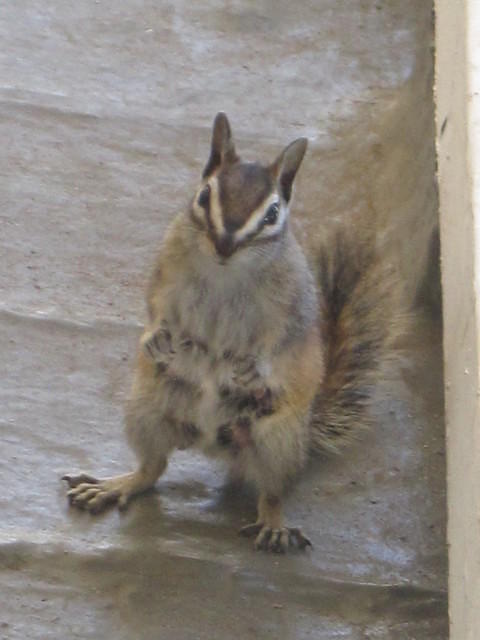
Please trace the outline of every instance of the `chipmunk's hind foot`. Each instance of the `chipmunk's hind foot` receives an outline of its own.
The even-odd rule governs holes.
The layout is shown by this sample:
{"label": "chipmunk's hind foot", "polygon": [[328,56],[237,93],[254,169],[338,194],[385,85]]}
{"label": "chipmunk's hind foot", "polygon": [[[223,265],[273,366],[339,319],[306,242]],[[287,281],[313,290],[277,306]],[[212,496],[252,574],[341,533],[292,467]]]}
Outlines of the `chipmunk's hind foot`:
{"label": "chipmunk's hind foot", "polygon": [[99,513],[116,503],[120,510],[126,509],[131,498],[135,495],[145,491],[153,486],[159,474],[157,468],[154,473],[146,473],[141,470],[131,473],[102,480],[97,479],[87,474],[82,473],[78,475],[65,475],[62,479],[66,481],[70,487],[67,496],[71,505],[79,509],[86,510],[93,514]]}
{"label": "chipmunk's hind foot", "polygon": [[262,550],[277,553],[286,553],[288,549],[296,547],[301,550],[305,550],[308,546],[312,547],[311,541],[303,534],[299,528],[284,527],[276,529],[262,523],[258,522],[242,527],[239,533],[244,536],[249,537],[255,536],[255,540],[254,545],[257,550]]}

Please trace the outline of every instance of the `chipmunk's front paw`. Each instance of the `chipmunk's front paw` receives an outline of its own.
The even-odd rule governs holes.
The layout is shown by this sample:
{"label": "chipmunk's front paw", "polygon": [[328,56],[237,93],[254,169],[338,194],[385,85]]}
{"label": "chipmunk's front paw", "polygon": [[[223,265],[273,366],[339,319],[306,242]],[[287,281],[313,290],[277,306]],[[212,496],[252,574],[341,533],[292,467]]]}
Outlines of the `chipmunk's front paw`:
{"label": "chipmunk's front paw", "polygon": [[235,360],[233,366],[233,382],[240,387],[251,390],[260,388],[262,384],[262,379],[257,367],[257,363],[256,358],[252,355],[248,355]]}
{"label": "chipmunk's front paw", "polygon": [[290,547],[296,547],[301,550],[305,550],[308,546],[312,547],[311,541],[303,534],[299,528],[282,527],[277,530],[261,522],[257,522],[241,528],[239,533],[244,536],[249,537],[255,536],[255,540],[254,545],[256,550],[262,550],[277,553],[285,553]]}
{"label": "chipmunk's front paw", "polygon": [[154,331],[150,332],[145,332],[141,339],[141,345],[145,355],[158,364],[168,366],[175,354],[172,342],[172,336],[165,321],[163,321],[160,327]]}

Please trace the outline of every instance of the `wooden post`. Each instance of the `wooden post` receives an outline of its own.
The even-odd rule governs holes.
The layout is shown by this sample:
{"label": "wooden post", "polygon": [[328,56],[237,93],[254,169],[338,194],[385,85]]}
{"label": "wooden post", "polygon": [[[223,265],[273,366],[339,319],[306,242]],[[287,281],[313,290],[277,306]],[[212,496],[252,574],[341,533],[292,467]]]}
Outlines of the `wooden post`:
{"label": "wooden post", "polygon": [[450,640],[478,640],[480,636],[480,464],[479,319],[480,247],[480,130],[478,89],[480,76],[476,50],[480,45],[480,2],[476,0],[436,0],[436,77],[438,180],[439,184],[444,333],[447,452]]}

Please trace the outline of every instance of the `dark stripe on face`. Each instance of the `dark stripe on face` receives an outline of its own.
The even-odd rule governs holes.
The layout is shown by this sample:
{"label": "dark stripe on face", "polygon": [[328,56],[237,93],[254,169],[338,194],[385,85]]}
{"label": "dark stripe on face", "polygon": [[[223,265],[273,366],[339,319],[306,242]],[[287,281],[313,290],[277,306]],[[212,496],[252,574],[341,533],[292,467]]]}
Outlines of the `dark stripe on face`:
{"label": "dark stripe on face", "polygon": [[239,248],[245,246],[246,244],[255,245],[265,245],[277,241],[285,235],[287,229],[288,221],[289,220],[285,220],[281,228],[276,231],[275,234],[268,236],[263,236],[259,235],[262,230],[265,226],[265,224],[260,224],[258,228],[237,242],[237,247]]}
{"label": "dark stripe on face", "polygon": [[[214,241],[216,236],[214,226],[212,222],[210,206],[211,198],[211,193],[210,186],[207,184],[196,198],[195,203],[204,210],[207,229],[210,238]],[[203,221],[198,218],[195,214],[192,203],[190,215],[197,228],[201,229],[205,229],[205,225]]]}

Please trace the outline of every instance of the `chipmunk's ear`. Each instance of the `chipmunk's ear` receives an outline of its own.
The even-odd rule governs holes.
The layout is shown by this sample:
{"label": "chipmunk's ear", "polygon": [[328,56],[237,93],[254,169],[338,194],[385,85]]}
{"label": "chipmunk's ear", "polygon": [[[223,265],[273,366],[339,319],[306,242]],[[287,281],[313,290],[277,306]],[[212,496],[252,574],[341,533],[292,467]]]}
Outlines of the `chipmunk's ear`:
{"label": "chipmunk's ear", "polygon": [[282,197],[288,202],[291,198],[293,182],[305,154],[308,142],[307,138],[299,138],[286,147],[271,166],[270,170],[274,178],[278,183]]}
{"label": "chipmunk's ear", "polygon": [[225,113],[219,112],[214,119],[210,156],[202,175],[205,178],[209,177],[219,166],[225,163],[232,163],[238,160],[235,150],[233,139],[229,122]]}

